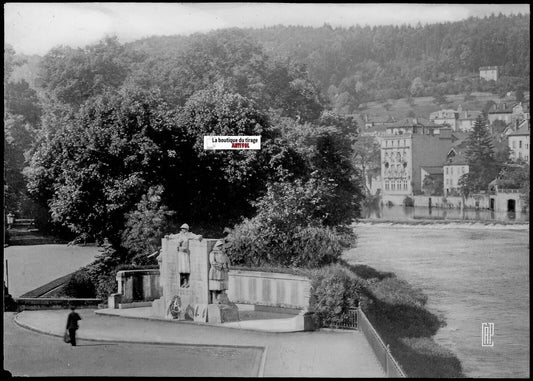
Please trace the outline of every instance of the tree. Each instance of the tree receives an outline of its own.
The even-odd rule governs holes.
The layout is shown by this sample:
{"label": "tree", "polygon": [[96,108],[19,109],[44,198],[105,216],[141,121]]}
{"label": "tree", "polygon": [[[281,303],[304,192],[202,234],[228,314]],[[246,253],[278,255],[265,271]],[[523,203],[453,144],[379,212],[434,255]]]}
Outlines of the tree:
{"label": "tree", "polygon": [[[185,133],[179,138],[187,141],[190,159],[186,166],[177,171],[166,189],[178,183],[180,193],[168,201],[168,206],[190,221],[208,221],[213,224],[225,225],[235,223],[243,216],[250,216],[253,212],[252,202],[265,190],[266,184],[278,169],[270,161],[277,150],[275,139],[280,134],[272,128],[268,118],[253,101],[233,91],[232,86],[220,80],[211,86],[194,94],[179,113],[177,121],[179,129]],[[261,136],[261,150],[204,150],[204,136]]]}
{"label": "tree", "polygon": [[96,44],[76,49],[62,46],[54,48],[43,57],[38,80],[41,85],[49,94],[53,94],[60,101],[78,107],[92,96],[101,94],[107,89],[120,87],[126,78],[129,68],[122,58],[125,50],[116,37],[107,37]]}
{"label": "tree", "polygon": [[[124,225],[124,215],[131,210],[150,186],[158,184],[160,170],[169,154],[162,149],[161,141],[170,141],[172,115],[157,94],[126,89],[118,93],[107,92],[89,100],[77,111],[58,105],[49,107],[43,120],[43,126],[36,149],[26,172],[30,194],[42,203],[49,206],[53,221],[68,227],[77,234],[86,234],[98,240],[108,237],[113,244],[120,242],[120,233]],[[173,148],[179,150],[180,145]]]}
{"label": "tree", "polygon": [[443,94],[436,94],[438,95],[434,96],[433,103],[434,103],[438,105],[444,105],[448,103],[447,99],[446,98]]}
{"label": "tree", "polygon": [[21,65],[23,61],[10,46],[6,45],[4,49],[4,112],[3,116],[4,124],[4,175],[5,209],[29,217],[36,217],[36,206],[28,197],[25,180],[22,174],[25,163],[25,155],[33,143],[35,132],[39,125],[41,110],[36,92],[30,88],[27,82],[23,80],[13,83],[10,78],[15,68]]}
{"label": "tree", "polygon": [[354,166],[353,157],[353,146],[356,142],[357,136],[357,126],[351,117],[342,117],[331,112],[324,112],[316,124],[295,125],[293,129],[287,130],[285,137],[294,143],[307,163],[307,173],[302,179],[306,181],[313,178],[329,181],[333,186],[333,192],[328,197],[321,201],[330,215],[322,223],[328,226],[336,226],[350,223],[360,214],[360,203],[363,197],[360,171]]}
{"label": "tree", "polygon": [[465,195],[487,189],[489,183],[495,179],[500,170],[502,163],[498,161],[495,156],[492,138],[489,133],[485,119],[480,115],[475,122],[473,128],[465,142],[465,155],[469,168],[469,173],[462,176],[460,180],[462,190]]}
{"label": "tree", "polygon": [[524,162],[520,162],[507,164],[503,166],[498,178],[502,188],[515,189],[520,189],[520,196],[524,202],[525,206],[529,208],[530,177],[530,167],[528,163]]}
{"label": "tree", "polygon": [[443,194],[443,182],[442,178],[433,176],[428,174],[424,177],[422,188],[426,194],[426,195],[433,196],[438,196]]}
{"label": "tree", "polygon": [[411,96],[415,97],[420,96],[422,96],[424,88],[424,85],[422,80],[420,77],[416,77],[412,82],[409,91]]}
{"label": "tree", "polygon": [[142,196],[135,209],[126,215],[126,219],[125,228],[122,234],[122,246],[128,250],[133,257],[132,260],[133,264],[141,265],[150,264],[157,264],[155,256],[148,257],[160,248],[161,244],[161,240],[165,234],[169,232],[170,224],[170,219],[175,213],[162,204],[162,195],[164,190],[162,186],[158,185],[149,189],[147,194]]}
{"label": "tree", "polygon": [[366,195],[370,194],[369,185],[371,188],[372,182],[372,178],[380,174],[381,166],[381,148],[375,137],[371,136],[359,136],[353,147],[354,154],[353,157],[355,164],[361,171],[361,173],[365,181]]}

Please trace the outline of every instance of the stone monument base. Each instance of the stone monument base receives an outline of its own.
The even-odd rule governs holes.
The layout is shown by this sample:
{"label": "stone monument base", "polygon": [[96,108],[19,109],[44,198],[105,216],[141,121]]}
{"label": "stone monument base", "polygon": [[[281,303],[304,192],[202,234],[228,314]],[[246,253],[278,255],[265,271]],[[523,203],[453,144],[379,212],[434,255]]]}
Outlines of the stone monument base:
{"label": "stone monument base", "polygon": [[228,322],[239,321],[238,307],[233,303],[230,302],[226,304],[209,304],[207,307],[207,322],[217,324]]}

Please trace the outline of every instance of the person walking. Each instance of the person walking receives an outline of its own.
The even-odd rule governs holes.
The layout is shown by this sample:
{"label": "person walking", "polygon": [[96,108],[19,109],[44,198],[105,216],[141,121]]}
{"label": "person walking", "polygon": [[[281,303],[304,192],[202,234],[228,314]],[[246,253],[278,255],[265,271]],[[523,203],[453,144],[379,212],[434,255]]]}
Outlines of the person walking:
{"label": "person walking", "polygon": [[69,332],[70,342],[72,346],[76,346],[76,331],[78,328],[78,321],[82,319],[81,318],[79,314],[75,311],[75,306],[70,306],[71,311],[69,315],[68,315],[66,328]]}

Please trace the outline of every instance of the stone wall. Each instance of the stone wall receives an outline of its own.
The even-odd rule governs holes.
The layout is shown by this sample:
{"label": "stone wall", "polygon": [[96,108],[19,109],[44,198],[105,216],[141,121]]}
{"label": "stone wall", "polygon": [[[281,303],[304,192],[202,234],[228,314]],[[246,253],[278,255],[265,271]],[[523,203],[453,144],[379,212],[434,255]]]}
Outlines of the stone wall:
{"label": "stone wall", "polygon": [[[229,288],[227,292],[229,298],[232,302],[237,303],[287,308],[305,309],[309,306],[310,286],[310,280],[304,277],[287,274],[254,271],[230,270],[229,275]],[[149,301],[157,299],[156,294],[160,299],[155,301],[160,304],[161,314],[171,299],[170,293],[166,296],[168,303],[164,299],[159,281],[160,279],[159,270],[127,270],[119,272],[117,279],[119,286],[118,296],[110,298],[110,308],[126,308],[121,305],[132,301],[131,295],[137,295],[141,294],[135,287],[142,287],[142,295],[150,296],[145,299],[135,301]],[[198,302],[188,301],[183,291],[180,296],[189,304],[200,304],[200,300],[197,296]],[[134,278],[142,275],[142,282],[134,282]]]}
{"label": "stone wall", "polygon": [[99,299],[87,298],[83,299],[77,298],[14,298],[19,310],[62,309],[69,309],[73,305],[77,308],[98,308],[98,306],[102,301]]}
{"label": "stone wall", "polygon": [[429,207],[429,200],[431,197],[431,203],[432,207],[439,208],[449,208],[460,209],[463,202],[464,202],[463,207],[475,209],[475,208],[484,209],[489,209],[489,197],[486,195],[475,195],[464,200],[460,197],[448,196],[449,197],[437,196],[426,196],[421,195],[417,196],[413,196],[414,204],[415,207]]}
{"label": "stone wall", "polygon": [[310,279],[303,277],[294,275],[254,271],[232,270],[229,274],[229,283],[228,296],[233,302],[238,303],[304,309],[309,306],[310,288]]}
{"label": "stone wall", "polygon": [[142,270],[124,270],[117,273],[116,278],[118,285],[118,292],[121,296],[121,302],[126,303],[142,301],[152,301],[157,298],[161,297],[162,292],[160,284],[159,273],[159,269],[144,269]]}

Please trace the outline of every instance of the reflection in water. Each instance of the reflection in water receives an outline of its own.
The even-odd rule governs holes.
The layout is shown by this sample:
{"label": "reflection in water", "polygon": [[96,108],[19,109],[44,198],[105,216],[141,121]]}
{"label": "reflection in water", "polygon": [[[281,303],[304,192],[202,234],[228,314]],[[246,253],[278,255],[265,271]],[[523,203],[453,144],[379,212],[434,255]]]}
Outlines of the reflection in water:
{"label": "reflection in water", "polygon": [[418,207],[388,206],[374,206],[363,208],[361,216],[366,219],[385,219],[389,220],[402,219],[423,219],[446,220],[461,220],[484,221],[508,221],[529,222],[529,213],[517,212],[497,212],[486,209],[458,209]]}

